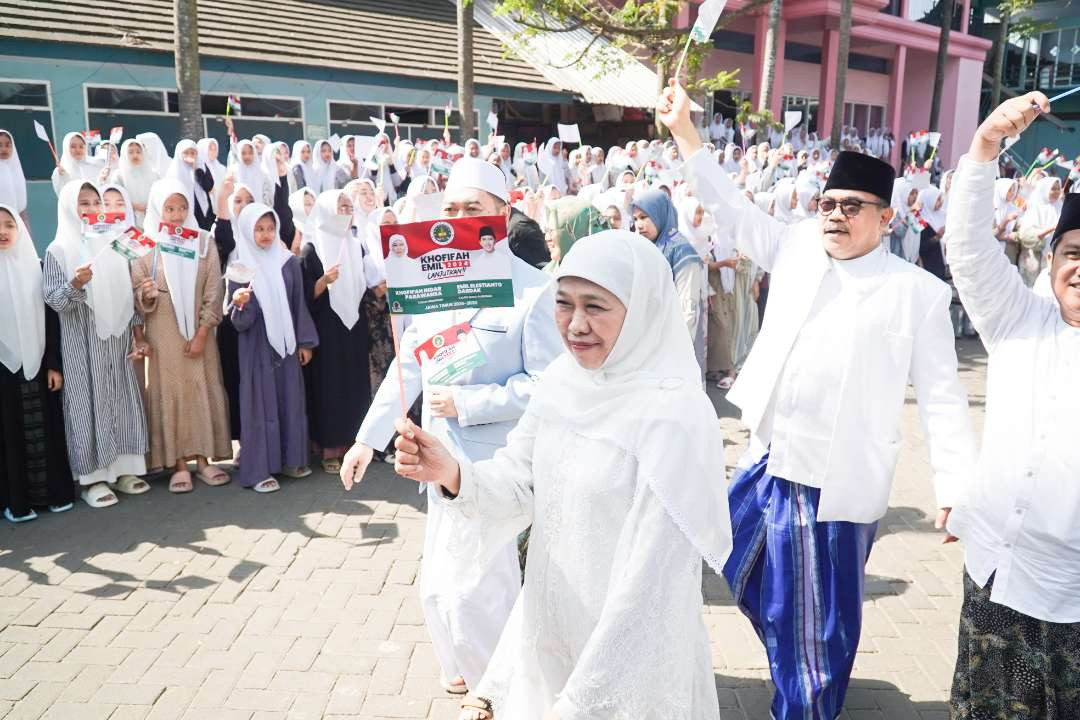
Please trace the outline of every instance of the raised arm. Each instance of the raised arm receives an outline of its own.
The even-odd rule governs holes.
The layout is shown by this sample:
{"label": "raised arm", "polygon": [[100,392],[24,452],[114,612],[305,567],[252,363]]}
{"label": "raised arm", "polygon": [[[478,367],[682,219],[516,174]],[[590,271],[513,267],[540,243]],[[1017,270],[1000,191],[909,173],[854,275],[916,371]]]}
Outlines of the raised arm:
{"label": "raised arm", "polygon": [[688,158],[682,169],[685,180],[693,193],[719,223],[730,222],[738,249],[767,271],[771,271],[789,230],[787,225],[776,220],[755,206],[731,181],[704,147],[690,118],[690,100],[683,88],[672,81],[659,100],[657,113],[663,123],[670,129],[683,157]]}
{"label": "raised arm", "polygon": [[997,172],[997,158],[1002,139],[1022,132],[1041,112],[1050,110],[1047,100],[1043,93],[1033,92],[1004,102],[977,129],[967,155],[961,159],[953,180],[951,199],[947,214],[945,243],[948,247],[950,268],[962,302],[974,325],[989,347],[1004,340],[1030,312],[1034,304],[1041,301],[1027,288],[1000,248],[994,233],[992,196]]}

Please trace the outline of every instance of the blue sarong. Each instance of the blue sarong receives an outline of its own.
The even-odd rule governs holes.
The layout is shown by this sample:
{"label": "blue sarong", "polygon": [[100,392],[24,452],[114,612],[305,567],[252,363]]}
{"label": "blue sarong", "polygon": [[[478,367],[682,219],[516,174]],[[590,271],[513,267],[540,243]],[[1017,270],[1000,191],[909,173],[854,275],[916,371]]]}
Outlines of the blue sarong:
{"label": "blue sarong", "polygon": [[723,571],[740,610],[749,618],[765,647],[776,691],[771,707],[775,720],[834,720],[840,714],[860,638],[865,569],[878,523],[817,522],[819,490],[769,475],[766,471],[769,453],[747,470],[738,470],[728,494],[733,532],[733,549]]}

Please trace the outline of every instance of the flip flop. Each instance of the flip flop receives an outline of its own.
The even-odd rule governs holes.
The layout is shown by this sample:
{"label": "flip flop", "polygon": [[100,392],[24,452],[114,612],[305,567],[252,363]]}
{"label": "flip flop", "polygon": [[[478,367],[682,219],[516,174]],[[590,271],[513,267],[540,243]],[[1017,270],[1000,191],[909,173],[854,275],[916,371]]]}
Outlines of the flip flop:
{"label": "flip flop", "polygon": [[48,510],[52,513],[60,513],[65,512],[70,510],[74,507],[74,503],[72,502],[66,504],[60,505],[50,505]]}
{"label": "flip flop", "polygon": [[231,480],[230,476],[223,470],[217,466],[209,465],[204,468],[197,471],[197,476],[207,485],[213,487],[219,487],[228,484]]}
{"label": "flip flop", "polygon": [[256,492],[262,494],[276,492],[280,490],[280,486],[276,479],[272,478],[268,478],[255,485],[252,489]]}
{"label": "flip flop", "polygon": [[150,487],[144,480],[134,475],[122,475],[117,479],[116,486],[116,490],[127,495],[140,495],[149,491]]}
{"label": "flip flop", "polygon": [[93,485],[81,491],[80,496],[90,507],[97,509],[109,507],[118,503],[118,499],[108,484],[101,482]]}
{"label": "flip flop", "polygon": [[328,459],[323,459],[321,463],[323,470],[329,474],[335,475],[339,473],[341,469],[342,463],[340,459],[332,458]]}
{"label": "flip flop", "polygon": [[37,513],[32,509],[29,510],[28,514],[20,517],[14,516],[10,508],[4,508],[3,515],[9,522],[16,523],[22,523],[31,521],[37,519]]}
{"label": "flip flop", "polygon": [[186,471],[175,472],[170,478],[168,488],[170,493],[179,494],[183,494],[192,492],[194,488],[192,477],[190,472]]}

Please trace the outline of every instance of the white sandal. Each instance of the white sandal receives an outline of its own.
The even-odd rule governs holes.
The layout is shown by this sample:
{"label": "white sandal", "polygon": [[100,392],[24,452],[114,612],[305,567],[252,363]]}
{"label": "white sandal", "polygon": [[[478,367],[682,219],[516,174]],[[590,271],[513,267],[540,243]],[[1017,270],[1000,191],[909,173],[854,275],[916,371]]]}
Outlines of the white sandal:
{"label": "white sandal", "polygon": [[264,493],[271,493],[280,490],[280,485],[276,479],[272,478],[268,478],[255,485],[252,489],[257,493],[263,494]]}
{"label": "white sandal", "polygon": [[118,477],[115,487],[119,492],[129,495],[140,495],[149,491],[150,487],[145,481],[137,476],[128,474],[130,475],[122,475]]}
{"label": "white sandal", "polygon": [[117,497],[108,484],[101,482],[82,490],[80,494],[82,498],[90,507],[99,509],[111,506],[118,503]]}
{"label": "white sandal", "polygon": [[295,467],[289,466],[283,466],[280,472],[280,474],[293,479],[299,479],[307,477],[312,474],[310,467],[306,466]]}

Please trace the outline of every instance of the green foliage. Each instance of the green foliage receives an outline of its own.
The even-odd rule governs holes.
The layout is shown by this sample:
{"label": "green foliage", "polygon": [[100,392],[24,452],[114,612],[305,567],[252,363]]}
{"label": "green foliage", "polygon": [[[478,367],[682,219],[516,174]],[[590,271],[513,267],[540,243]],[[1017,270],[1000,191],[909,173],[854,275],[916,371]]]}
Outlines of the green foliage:
{"label": "green foliage", "polygon": [[736,117],[737,123],[751,126],[760,130],[767,128],[782,130],[784,126],[783,123],[777,121],[770,110],[766,109],[760,111],[756,110],[750,101],[744,101],[739,105]]}

